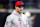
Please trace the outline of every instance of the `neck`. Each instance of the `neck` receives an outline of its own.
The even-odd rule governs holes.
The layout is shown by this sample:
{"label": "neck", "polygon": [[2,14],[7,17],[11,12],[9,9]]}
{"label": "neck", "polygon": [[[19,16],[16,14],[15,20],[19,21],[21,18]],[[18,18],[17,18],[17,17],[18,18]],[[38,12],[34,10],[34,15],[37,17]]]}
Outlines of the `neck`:
{"label": "neck", "polygon": [[21,13],[16,10],[16,11],[20,16]]}

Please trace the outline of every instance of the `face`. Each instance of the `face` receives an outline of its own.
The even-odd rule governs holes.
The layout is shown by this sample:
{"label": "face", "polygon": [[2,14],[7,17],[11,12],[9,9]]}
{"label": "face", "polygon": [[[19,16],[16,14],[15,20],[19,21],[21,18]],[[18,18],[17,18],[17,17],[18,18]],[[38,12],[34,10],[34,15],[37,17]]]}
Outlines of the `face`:
{"label": "face", "polygon": [[20,13],[22,13],[24,7],[16,7],[16,11]]}

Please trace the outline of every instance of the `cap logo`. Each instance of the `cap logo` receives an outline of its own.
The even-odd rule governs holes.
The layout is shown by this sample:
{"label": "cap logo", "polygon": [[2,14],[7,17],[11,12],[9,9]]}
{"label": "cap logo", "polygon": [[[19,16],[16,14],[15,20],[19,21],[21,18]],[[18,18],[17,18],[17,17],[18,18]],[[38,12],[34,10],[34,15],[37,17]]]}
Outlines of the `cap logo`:
{"label": "cap logo", "polygon": [[22,3],[21,1],[20,4]]}
{"label": "cap logo", "polygon": [[20,3],[22,3],[21,1]]}

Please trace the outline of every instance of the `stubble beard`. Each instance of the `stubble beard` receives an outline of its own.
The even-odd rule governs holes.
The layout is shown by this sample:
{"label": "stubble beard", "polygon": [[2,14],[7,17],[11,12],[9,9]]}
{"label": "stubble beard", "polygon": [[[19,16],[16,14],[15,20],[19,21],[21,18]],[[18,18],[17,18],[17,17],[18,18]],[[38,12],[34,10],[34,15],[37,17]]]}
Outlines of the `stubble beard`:
{"label": "stubble beard", "polygon": [[16,11],[20,14],[23,12],[20,12],[18,10]]}

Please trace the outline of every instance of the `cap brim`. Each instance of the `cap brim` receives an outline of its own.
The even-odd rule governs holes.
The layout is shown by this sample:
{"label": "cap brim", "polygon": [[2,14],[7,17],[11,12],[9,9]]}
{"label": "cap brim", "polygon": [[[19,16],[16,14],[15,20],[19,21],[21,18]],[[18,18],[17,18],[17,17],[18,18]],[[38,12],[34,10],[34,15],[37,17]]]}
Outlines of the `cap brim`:
{"label": "cap brim", "polygon": [[19,7],[24,7],[24,5],[18,5],[20,6],[16,6]]}

